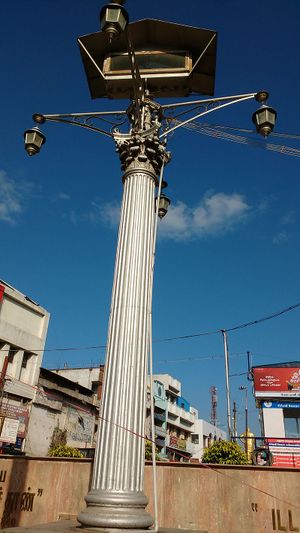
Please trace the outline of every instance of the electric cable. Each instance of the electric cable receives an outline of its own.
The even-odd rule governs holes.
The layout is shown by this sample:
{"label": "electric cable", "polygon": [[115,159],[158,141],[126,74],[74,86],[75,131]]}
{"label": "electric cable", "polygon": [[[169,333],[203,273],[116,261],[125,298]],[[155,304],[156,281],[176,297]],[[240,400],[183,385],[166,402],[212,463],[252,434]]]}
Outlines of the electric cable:
{"label": "electric cable", "polygon": [[[223,331],[229,332],[236,331],[242,329],[265,322],[283,315],[287,313],[300,307],[300,302],[293,305],[287,307],[279,311],[258,319],[254,320],[228,328],[222,328],[214,330],[179,336],[169,337],[154,340],[153,342],[158,343],[195,338],[203,336],[208,336],[218,334]],[[107,345],[93,345],[95,346],[71,347],[62,347],[39,349],[32,349],[33,353],[44,352],[77,351],[91,350],[98,349],[105,349]],[[6,350],[2,348],[0,351],[10,351],[11,353],[16,352],[20,350],[20,348]],[[30,351],[29,347],[26,351]]]}

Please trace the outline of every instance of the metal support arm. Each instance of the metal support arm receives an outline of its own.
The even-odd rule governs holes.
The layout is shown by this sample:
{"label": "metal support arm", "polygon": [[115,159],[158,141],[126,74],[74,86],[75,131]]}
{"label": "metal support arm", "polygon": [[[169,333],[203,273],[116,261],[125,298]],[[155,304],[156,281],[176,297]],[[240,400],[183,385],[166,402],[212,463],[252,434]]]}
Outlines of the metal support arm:
{"label": "metal support arm", "polygon": [[[225,100],[225,103],[219,105],[205,110],[198,114],[164,131],[160,136],[160,138],[166,137],[166,136],[180,127],[184,126],[189,123],[192,122],[205,115],[231,105],[244,101],[255,98],[257,93],[250,93],[250,94],[228,97],[192,102],[189,103],[189,105],[212,105]],[[175,117],[170,117],[169,120],[175,120]]]}

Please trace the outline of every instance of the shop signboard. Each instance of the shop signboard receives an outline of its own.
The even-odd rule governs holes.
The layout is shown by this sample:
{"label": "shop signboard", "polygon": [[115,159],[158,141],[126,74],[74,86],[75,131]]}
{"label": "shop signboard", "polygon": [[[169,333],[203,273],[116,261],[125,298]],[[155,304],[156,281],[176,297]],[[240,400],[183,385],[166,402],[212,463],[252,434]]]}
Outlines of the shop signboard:
{"label": "shop signboard", "polygon": [[254,379],[254,387],[255,397],[270,397],[274,398],[278,397],[283,398],[300,398],[300,366],[296,367],[258,367],[253,369]]}
{"label": "shop signboard", "polygon": [[296,439],[268,438],[266,441],[273,456],[273,466],[289,467],[296,468],[300,468],[300,439]]}
{"label": "shop signboard", "polygon": [[8,443],[15,444],[16,442],[18,432],[19,422],[19,421],[15,419],[5,418],[3,423],[0,437],[0,441]]}
{"label": "shop signboard", "polygon": [[8,403],[6,404],[2,404],[0,408],[0,415],[12,419],[16,419],[19,424],[18,427],[18,437],[25,438],[26,430],[28,425],[29,415],[28,408]]}

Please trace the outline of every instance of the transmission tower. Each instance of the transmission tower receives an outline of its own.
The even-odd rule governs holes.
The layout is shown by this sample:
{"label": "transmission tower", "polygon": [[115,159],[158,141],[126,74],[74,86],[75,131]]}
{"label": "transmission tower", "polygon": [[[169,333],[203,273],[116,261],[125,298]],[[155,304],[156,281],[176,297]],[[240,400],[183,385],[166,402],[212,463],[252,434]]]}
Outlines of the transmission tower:
{"label": "transmission tower", "polygon": [[217,394],[217,389],[215,386],[211,386],[210,388],[211,400],[211,417],[210,421],[212,425],[216,426],[217,424],[217,405],[218,401]]}

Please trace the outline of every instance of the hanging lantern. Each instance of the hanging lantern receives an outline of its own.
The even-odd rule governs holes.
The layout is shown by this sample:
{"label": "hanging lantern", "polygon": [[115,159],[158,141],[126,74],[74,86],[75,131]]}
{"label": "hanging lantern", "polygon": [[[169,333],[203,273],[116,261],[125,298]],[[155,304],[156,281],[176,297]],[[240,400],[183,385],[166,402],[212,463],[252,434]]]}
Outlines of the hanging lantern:
{"label": "hanging lantern", "polygon": [[100,24],[101,30],[107,34],[110,42],[114,39],[121,33],[125,30],[129,20],[128,14],[122,4],[122,0],[116,0],[108,4],[103,7],[100,12]]}
{"label": "hanging lantern", "polygon": [[42,145],[46,142],[46,138],[37,126],[30,129],[26,130],[24,134],[25,149],[27,152],[29,156],[35,155],[35,154],[39,153],[40,150]]}
{"label": "hanging lantern", "polygon": [[252,119],[256,127],[256,131],[260,134],[266,137],[272,132],[276,121],[277,113],[273,108],[263,104],[258,110],[253,113]]}
{"label": "hanging lantern", "polygon": [[167,213],[171,202],[169,198],[163,193],[160,194],[159,201],[156,197],[156,206],[158,203],[158,215],[161,220]]}

